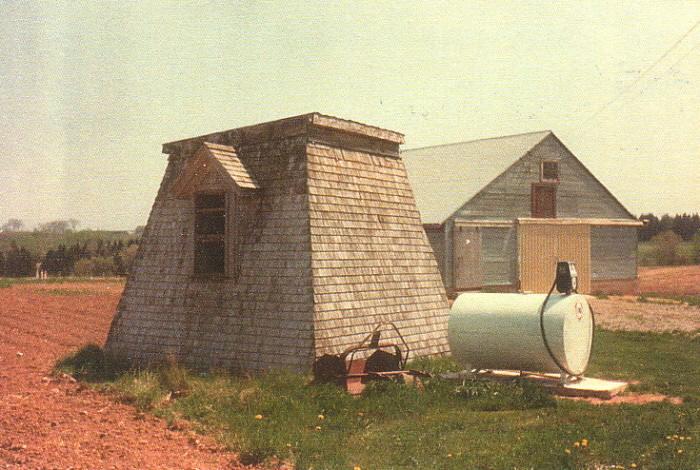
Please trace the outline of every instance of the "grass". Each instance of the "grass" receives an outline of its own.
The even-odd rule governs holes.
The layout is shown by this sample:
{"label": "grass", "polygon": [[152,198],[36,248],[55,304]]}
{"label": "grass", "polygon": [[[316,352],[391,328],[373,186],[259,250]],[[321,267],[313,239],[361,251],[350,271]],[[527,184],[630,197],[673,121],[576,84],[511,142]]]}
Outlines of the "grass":
{"label": "grass", "polygon": [[[278,459],[292,462],[299,468],[450,468],[534,468],[543,469],[592,468],[597,464],[682,469],[696,469],[700,458],[700,338],[667,334],[615,333],[601,330],[596,336],[591,376],[640,381],[632,390],[682,396],[686,402],[679,406],[668,404],[597,406],[581,402],[554,400],[537,388],[524,383],[499,383],[471,380],[456,382],[428,379],[423,390],[391,383],[375,383],[360,398],[353,398],[331,385],[310,385],[308,376],[280,372],[248,377],[219,372],[202,374],[188,371],[172,363],[152,370],[131,370],[105,355],[98,346],[89,346],[62,360],[56,367],[145,411],[149,411],[174,424],[183,419],[191,421],[198,432],[210,434],[241,455],[243,462],[270,464]],[[419,360],[411,366],[439,372],[460,369],[451,360]]]}
{"label": "grass", "polygon": [[640,302],[649,302],[649,298],[657,299],[673,301],[681,302],[693,307],[700,307],[700,295],[678,295],[663,293],[649,292],[645,292],[644,294],[639,296],[637,300]]}

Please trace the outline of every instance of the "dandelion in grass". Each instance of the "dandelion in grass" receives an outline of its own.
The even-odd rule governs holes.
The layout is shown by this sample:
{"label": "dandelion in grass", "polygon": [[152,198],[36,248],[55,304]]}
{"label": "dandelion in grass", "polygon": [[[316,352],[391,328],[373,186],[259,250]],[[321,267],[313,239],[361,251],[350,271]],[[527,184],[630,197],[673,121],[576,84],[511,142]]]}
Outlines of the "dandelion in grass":
{"label": "dandelion in grass", "polygon": [[261,420],[263,419],[263,415],[259,414],[257,414],[256,416],[255,414],[255,419],[257,420]]}
{"label": "dandelion in grass", "polygon": [[326,417],[322,414],[319,414],[318,417],[319,420],[324,420],[325,418]]}

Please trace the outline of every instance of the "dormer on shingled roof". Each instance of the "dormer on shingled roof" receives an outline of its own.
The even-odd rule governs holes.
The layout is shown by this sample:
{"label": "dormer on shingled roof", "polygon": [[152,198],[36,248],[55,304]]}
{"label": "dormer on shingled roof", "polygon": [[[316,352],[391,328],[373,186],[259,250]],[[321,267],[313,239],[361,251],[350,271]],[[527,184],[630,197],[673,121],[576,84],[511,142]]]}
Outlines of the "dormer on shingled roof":
{"label": "dormer on shingled roof", "polygon": [[183,199],[191,197],[198,187],[213,171],[218,173],[222,179],[233,187],[244,190],[257,190],[260,186],[237,155],[235,149],[231,146],[204,142],[191,159],[173,184],[171,191],[176,197]]}

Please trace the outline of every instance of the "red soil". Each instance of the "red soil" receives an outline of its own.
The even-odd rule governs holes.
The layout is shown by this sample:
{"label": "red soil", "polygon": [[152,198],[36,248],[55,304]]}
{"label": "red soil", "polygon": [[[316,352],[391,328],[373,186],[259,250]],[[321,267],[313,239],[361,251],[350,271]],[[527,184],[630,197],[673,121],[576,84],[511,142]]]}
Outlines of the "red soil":
{"label": "red soil", "polygon": [[679,405],[683,403],[683,399],[679,397],[667,396],[668,395],[649,393],[625,393],[625,394],[615,396],[609,399],[590,398],[578,397],[562,397],[560,398],[578,401],[583,401],[597,405],[615,405],[626,404],[645,405],[645,404],[662,402],[666,401],[675,405]]}
{"label": "red soil", "polygon": [[639,267],[639,280],[640,290],[642,293],[649,292],[677,295],[700,295],[700,265],[693,265],[689,266],[651,267]]}
{"label": "red soil", "polygon": [[[58,379],[49,376],[56,359],[89,342],[100,344],[104,341],[123,286],[117,282],[104,283],[17,285],[0,290],[0,468],[44,469],[55,468],[124,469],[147,468],[240,468],[235,455],[220,449],[210,438],[168,429],[162,420],[136,412],[133,407],[117,403],[109,397],[82,387],[69,377]],[[71,295],[74,290],[80,291],[79,295]]]}

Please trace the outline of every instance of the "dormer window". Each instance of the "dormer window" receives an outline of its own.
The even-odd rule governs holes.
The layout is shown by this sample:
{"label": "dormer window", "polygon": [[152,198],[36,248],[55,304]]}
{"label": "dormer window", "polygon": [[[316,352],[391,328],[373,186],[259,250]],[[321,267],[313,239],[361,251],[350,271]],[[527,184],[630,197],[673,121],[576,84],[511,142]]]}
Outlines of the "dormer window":
{"label": "dormer window", "polygon": [[542,161],[541,166],[541,172],[540,177],[541,181],[546,182],[559,182],[559,162],[555,161]]}
{"label": "dormer window", "polygon": [[173,183],[170,190],[174,198],[191,200],[194,211],[194,265],[193,274],[198,277],[209,278],[224,278],[236,280],[239,272],[241,244],[249,232],[254,222],[260,201],[259,196],[260,186],[237,155],[234,147],[205,142],[185,163],[180,173]]}
{"label": "dormer window", "polygon": [[194,273],[198,275],[224,275],[226,266],[226,195],[222,193],[210,194],[198,192],[195,196],[195,216],[194,239],[195,250],[194,255]]}

